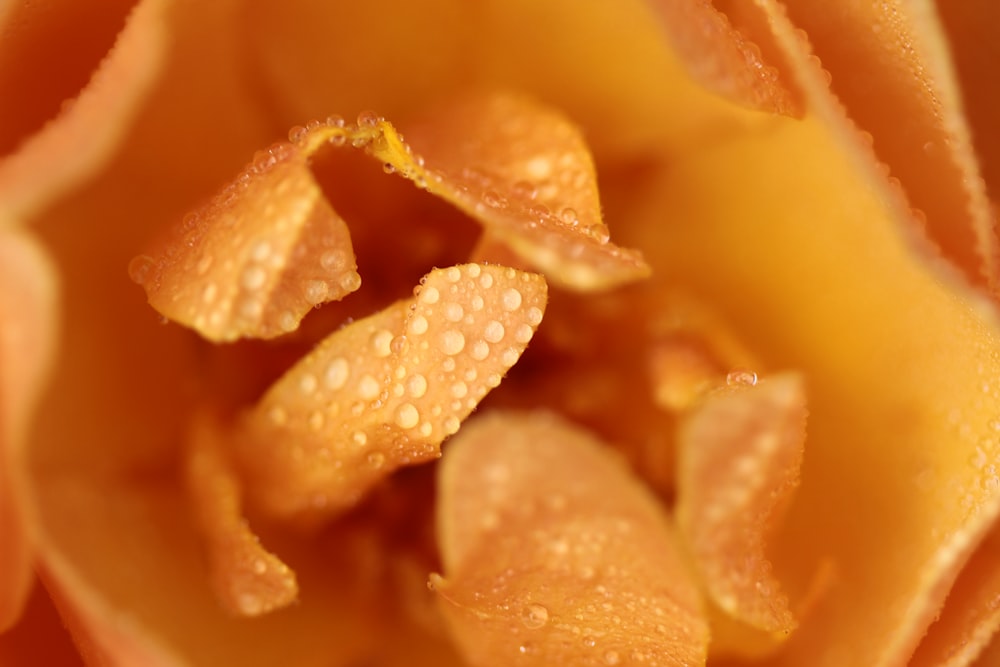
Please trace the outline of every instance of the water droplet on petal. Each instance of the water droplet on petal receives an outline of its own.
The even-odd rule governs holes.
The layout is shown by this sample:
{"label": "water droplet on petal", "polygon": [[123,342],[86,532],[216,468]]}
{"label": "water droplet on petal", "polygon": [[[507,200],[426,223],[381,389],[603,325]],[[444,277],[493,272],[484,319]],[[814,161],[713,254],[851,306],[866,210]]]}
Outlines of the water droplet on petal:
{"label": "water droplet on petal", "polygon": [[522,613],[522,621],[525,626],[530,629],[537,629],[542,627],[547,624],[549,617],[548,609],[542,605],[536,604],[526,606]]}

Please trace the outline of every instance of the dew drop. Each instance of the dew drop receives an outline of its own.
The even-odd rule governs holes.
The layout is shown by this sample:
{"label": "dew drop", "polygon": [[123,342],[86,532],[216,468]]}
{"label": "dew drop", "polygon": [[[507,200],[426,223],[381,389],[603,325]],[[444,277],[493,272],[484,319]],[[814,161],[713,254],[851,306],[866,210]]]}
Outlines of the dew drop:
{"label": "dew drop", "polygon": [[345,119],[339,115],[335,114],[327,117],[325,121],[326,127],[337,128],[343,128],[345,125]]}
{"label": "dew drop", "polygon": [[409,403],[402,403],[397,409],[395,415],[395,420],[397,425],[402,428],[407,429],[415,427],[418,423],[420,418],[419,412],[416,407]]}
{"label": "dew drop", "polygon": [[617,665],[620,661],[620,656],[618,652],[612,650],[605,653],[603,657],[605,663],[609,665]]}
{"label": "dew drop", "polygon": [[455,330],[447,330],[441,334],[439,343],[441,351],[445,354],[450,355],[455,355],[460,353],[465,347],[465,338],[461,331]]}
{"label": "dew drop", "polygon": [[445,318],[452,322],[459,322],[464,316],[464,310],[460,304],[453,302],[449,302],[444,306],[443,313]]}
{"label": "dew drop", "polygon": [[484,361],[490,355],[490,349],[488,345],[485,341],[477,341],[471,346],[470,355],[474,361]]}
{"label": "dew drop", "polygon": [[144,255],[139,255],[131,260],[129,264],[128,270],[131,280],[137,284],[144,285],[148,279],[151,271],[155,265],[155,260],[151,257]]}
{"label": "dew drop", "polygon": [[382,468],[385,462],[385,457],[383,453],[375,451],[368,454],[366,458],[369,465],[374,469],[378,469]]}
{"label": "dew drop", "polygon": [[346,359],[342,358],[335,358],[329,365],[324,376],[324,381],[327,388],[333,390],[338,390],[344,387],[349,377],[349,365]]}
{"label": "dew drop", "polygon": [[305,298],[308,303],[315,306],[321,303],[327,298],[328,292],[328,287],[326,282],[321,280],[311,280],[306,283],[305,288]]}
{"label": "dew drop", "polygon": [[418,374],[411,375],[407,381],[407,388],[411,396],[415,398],[420,398],[427,392],[427,381],[423,374]]}
{"label": "dew drop", "polygon": [[306,137],[307,133],[307,129],[302,126],[295,126],[289,130],[288,135],[288,139],[293,143],[299,143]]}
{"label": "dew drop", "polygon": [[450,416],[444,419],[443,426],[444,430],[447,435],[452,435],[459,430],[460,422],[458,418],[454,416]]}
{"label": "dew drop", "polygon": [[505,198],[494,190],[487,190],[482,197],[482,201],[491,208],[499,208],[506,204]]}
{"label": "dew drop", "polygon": [[756,372],[744,369],[735,369],[727,374],[726,380],[727,386],[756,386],[758,379]]}
{"label": "dew drop", "polygon": [[434,304],[438,302],[440,298],[439,290],[436,287],[430,286],[423,289],[420,294],[420,299],[422,303],[429,304]]}
{"label": "dew drop", "polygon": [[504,326],[498,321],[492,320],[485,327],[483,335],[486,341],[490,343],[498,343],[504,338],[505,332]]}
{"label": "dew drop", "polygon": [[517,289],[509,288],[503,293],[502,302],[504,309],[508,311],[514,311],[521,307],[522,301],[522,294]]}
{"label": "dew drop", "polygon": [[429,324],[426,318],[421,315],[417,315],[409,322],[409,331],[411,334],[418,335],[424,334],[428,329]]}
{"label": "dew drop", "polygon": [[560,219],[566,224],[573,226],[579,225],[578,215],[576,210],[570,207],[565,207],[560,212]]}
{"label": "dew drop", "polygon": [[394,165],[388,162],[383,164],[383,172],[387,174],[393,174],[397,171]]}
{"label": "dew drop", "polygon": [[362,129],[371,129],[375,127],[379,121],[379,117],[375,112],[368,110],[360,112],[356,121],[357,126]]}
{"label": "dew drop", "polygon": [[549,618],[549,613],[547,608],[538,604],[531,604],[524,608],[522,612],[521,619],[524,626],[530,629],[537,629],[547,625]]}
{"label": "dew drop", "polygon": [[391,331],[383,329],[378,331],[371,337],[371,344],[377,357],[381,358],[388,357],[392,352],[391,347],[391,343],[394,337]]}

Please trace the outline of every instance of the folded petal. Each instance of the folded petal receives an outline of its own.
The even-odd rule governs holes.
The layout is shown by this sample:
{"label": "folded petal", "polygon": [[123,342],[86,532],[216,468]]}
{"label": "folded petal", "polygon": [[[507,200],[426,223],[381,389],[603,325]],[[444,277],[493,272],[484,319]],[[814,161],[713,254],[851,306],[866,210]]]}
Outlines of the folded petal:
{"label": "folded petal", "polygon": [[[874,151],[901,183],[911,205],[923,213],[926,233],[971,281],[997,289],[1000,276],[1000,246],[997,241],[994,218],[980,173],[944,33],[931,0],[871,3],[860,0],[834,4],[815,0],[790,0],[785,3],[790,21],[805,32],[824,68],[833,76],[829,86],[859,127],[874,137]],[[805,88],[809,104],[816,104],[815,95],[827,93]]]}
{"label": "folded petal", "polygon": [[543,278],[504,267],[469,264],[431,271],[412,297],[336,331],[280,379],[246,418],[239,439],[239,460],[248,475],[248,492],[267,512],[277,515],[329,514],[353,505],[366,490],[398,468],[438,457],[441,442],[458,431],[460,424],[518,360],[541,321],[548,291]]}
{"label": "folded petal", "polygon": [[[770,546],[772,564],[791,600],[805,595],[820,563],[829,558],[837,578],[783,648],[788,664],[837,665],[894,665],[905,661],[936,614],[954,578],[993,519],[1000,498],[989,469],[998,456],[991,424],[1000,410],[996,383],[1000,334],[994,310],[913,242],[904,211],[872,158],[834,106],[818,106],[799,121],[774,117],[756,122],[748,113],[721,106],[705,122],[741,128],[710,149],[675,154],[669,167],[649,176],[641,191],[608,182],[601,197],[630,223],[624,238],[644,251],[655,271],[707,298],[769,367],[795,368],[810,380],[810,440],[798,493]],[[970,465],[979,446],[987,457],[983,468]],[[677,211],[677,221],[663,222],[661,210]],[[800,43],[793,32],[786,32],[786,44]],[[697,225],[679,222],[696,214]]]}
{"label": "folded petal", "polygon": [[[109,160],[119,147],[162,68],[166,49],[164,0],[145,0],[134,7],[113,47],[102,60],[82,90],[60,90],[59,94],[72,99],[68,104],[62,97],[54,101],[62,111],[0,161],[0,204],[26,218],[87,177]],[[42,10],[34,8],[36,16],[11,16],[8,31],[0,39],[8,62],[17,64],[11,68],[0,68],[0,92],[0,97],[19,100],[19,104],[4,104],[4,110],[32,108],[23,100],[49,76],[38,70],[39,63],[52,60],[47,55],[18,53],[21,49],[42,48],[65,56],[71,52],[67,40],[74,39],[81,50],[88,51],[94,47],[86,42],[99,38],[109,26],[102,20],[94,21],[94,11],[88,10],[85,20],[91,21],[86,30],[73,20],[71,11],[78,6],[70,1],[27,5],[56,5]],[[80,53],[73,53],[76,58],[50,65],[56,78],[61,79],[87,61]],[[27,27],[36,22],[47,24],[57,35],[35,35],[36,42],[15,43],[34,33]],[[30,82],[15,80],[26,75],[34,78]],[[59,43],[59,49],[50,49],[53,43]]]}
{"label": "folded petal", "polygon": [[57,336],[57,290],[55,273],[48,257],[32,238],[14,228],[4,228],[0,233],[0,537],[0,633],[17,621],[33,580],[33,528],[28,524],[24,449],[40,395],[52,366]]}
{"label": "folded petal", "polygon": [[1000,629],[1000,528],[996,524],[979,546],[960,574],[948,596],[941,614],[928,631],[910,662],[910,667],[960,667],[971,664]]}
{"label": "folded petal", "polygon": [[189,214],[155,252],[134,258],[129,268],[133,280],[145,288],[150,304],[166,317],[197,330],[202,336],[214,341],[229,341],[243,337],[270,338],[293,331],[312,308],[326,302],[338,300],[359,288],[361,284],[347,226],[326,200],[308,167],[307,155],[291,144],[281,143],[259,153],[254,162],[202,209]]}
{"label": "folded petal", "polygon": [[667,665],[704,665],[707,633],[698,594],[678,552],[675,538],[660,505],[625,468],[619,457],[582,430],[549,413],[494,412],[467,424],[447,449],[439,474],[438,532],[446,576],[431,578],[455,641],[471,664],[585,665],[645,663]]}
{"label": "folded petal", "polygon": [[774,375],[758,382],[755,373],[730,374],[730,386],[711,392],[682,424],[678,448],[679,457],[677,519],[711,599],[727,613],[746,624],[773,634],[787,636],[797,625],[768,557],[767,540],[774,529],[782,507],[787,505],[798,482],[805,438],[806,404],[801,378],[793,375]]}

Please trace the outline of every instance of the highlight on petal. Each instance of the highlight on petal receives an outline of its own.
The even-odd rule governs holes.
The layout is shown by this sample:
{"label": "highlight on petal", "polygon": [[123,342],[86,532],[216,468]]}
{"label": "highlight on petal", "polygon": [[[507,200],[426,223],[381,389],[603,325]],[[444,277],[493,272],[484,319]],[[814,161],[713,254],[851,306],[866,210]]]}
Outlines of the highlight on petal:
{"label": "highlight on petal", "polygon": [[[58,116],[0,161],[0,202],[23,218],[29,217],[55,198],[84,179],[111,157],[128,130],[159,73],[167,46],[164,14],[167,3],[162,0],[143,0],[133,8],[114,46],[97,68],[87,85],[71,103],[66,105]],[[13,61],[19,69],[25,67],[24,61]]]}
{"label": "highlight on petal", "polygon": [[[602,220],[593,161],[579,130],[562,115],[524,97],[497,93],[481,93],[449,101],[423,122],[407,128],[408,144],[391,124],[369,112],[359,116],[357,127],[345,129],[320,125],[299,135],[304,150],[312,152],[328,141],[362,147],[392,170],[454,204],[483,225],[488,239],[503,245],[555,283],[578,290],[607,289],[648,276],[649,268],[638,252],[610,245],[608,228]],[[485,255],[475,260],[494,261],[498,258]]]}
{"label": "highlight on petal", "polygon": [[[804,30],[815,52],[833,79],[820,85],[802,84],[810,106],[845,104],[849,117],[874,140],[874,151],[901,184],[925,233],[965,274],[969,280],[996,290],[1000,279],[1000,247],[996,239],[995,221],[980,173],[945,40],[932,1],[875,3],[852,1],[834,4],[815,0],[791,0],[784,3],[790,21],[775,19],[783,10],[768,0],[761,2],[800,79],[815,75],[815,58],[801,48],[800,31]],[[798,49],[788,46],[800,41]]]}
{"label": "highlight on petal", "polygon": [[679,470],[676,514],[681,535],[686,539],[711,599],[728,614],[752,627],[785,636],[797,625],[767,557],[766,542],[782,505],[787,503],[798,482],[805,437],[806,405],[801,378],[793,375],[779,375],[756,381],[756,375],[730,376],[732,385],[710,393],[682,425],[678,444]]}
{"label": "highlight on petal", "polygon": [[57,289],[54,269],[45,254],[30,238],[13,229],[3,228],[0,232],[0,537],[0,632],[5,631],[17,621],[33,581],[33,535],[25,513],[25,463],[23,449],[38,398],[46,380],[55,353],[57,318]]}
{"label": "highlight on petal", "polygon": [[652,0],[651,4],[661,18],[663,27],[684,63],[695,78],[710,89],[751,108],[793,116],[802,115],[802,102],[800,94],[789,80],[771,62],[764,59],[759,46],[742,34],[710,0]]}
{"label": "highlight on petal", "polygon": [[212,415],[202,414],[194,418],[186,465],[186,476],[193,507],[207,545],[211,582],[218,598],[226,609],[235,615],[258,616],[293,603],[299,594],[295,574],[279,558],[264,549],[244,518],[240,484],[223,448],[227,445],[223,428]]}
{"label": "highlight on petal", "polygon": [[682,561],[674,535],[661,506],[627,470],[620,458],[590,435],[549,412],[521,413],[494,411],[467,423],[446,449],[439,472],[438,537],[445,573],[430,579],[455,642],[472,665],[525,665],[704,664],[708,637],[698,592]]}
{"label": "highlight on petal", "polygon": [[360,286],[347,226],[327,202],[310,172],[305,154],[289,144],[277,144],[255,156],[254,162],[204,208],[188,215],[157,252],[135,258],[129,268],[133,280],[145,288],[150,304],[165,316],[193,328],[212,341],[229,341],[244,337],[272,338],[295,330],[304,315],[317,305],[342,298]]}
{"label": "highlight on petal", "polygon": [[959,575],[946,600],[940,616],[931,626],[908,664],[912,667],[960,667],[971,664],[1000,629],[1000,528],[996,524],[978,547]]}
{"label": "highlight on petal", "polygon": [[240,464],[244,467],[253,499],[272,515],[328,514],[354,504],[364,491],[397,468],[438,457],[441,442],[458,431],[460,423],[518,360],[542,319],[548,292],[543,277],[504,267],[469,264],[431,271],[411,297],[367,318],[352,323],[331,335],[276,383],[246,418],[238,440]]}

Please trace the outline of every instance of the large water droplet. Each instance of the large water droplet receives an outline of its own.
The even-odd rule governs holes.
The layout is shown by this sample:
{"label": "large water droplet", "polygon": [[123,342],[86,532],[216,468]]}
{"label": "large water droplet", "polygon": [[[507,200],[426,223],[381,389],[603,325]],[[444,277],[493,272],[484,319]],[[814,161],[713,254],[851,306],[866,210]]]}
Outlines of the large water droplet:
{"label": "large water droplet", "polygon": [[756,386],[758,379],[757,373],[751,370],[743,369],[736,369],[728,373],[726,380],[727,385],[732,386]]}
{"label": "large water droplet", "polygon": [[549,613],[547,608],[538,604],[531,604],[524,608],[522,612],[522,622],[528,629],[537,629],[542,627],[548,623],[549,617]]}
{"label": "large water droplet", "polygon": [[137,284],[142,285],[147,281],[152,270],[155,265],[155,260],[149,256],[143,255],[139,255],[131,260],[128,270],[131,280]]}

